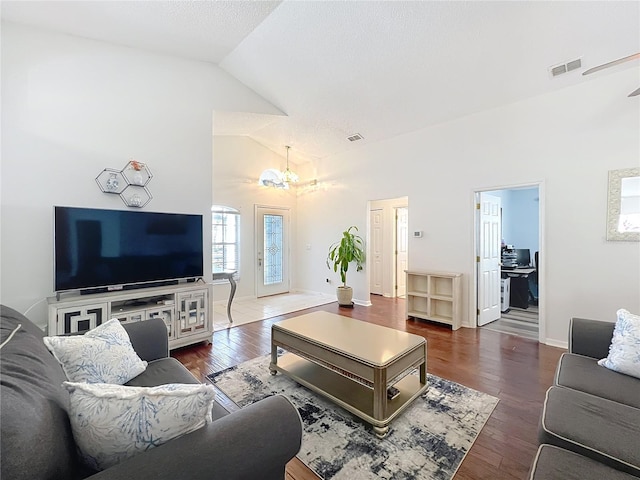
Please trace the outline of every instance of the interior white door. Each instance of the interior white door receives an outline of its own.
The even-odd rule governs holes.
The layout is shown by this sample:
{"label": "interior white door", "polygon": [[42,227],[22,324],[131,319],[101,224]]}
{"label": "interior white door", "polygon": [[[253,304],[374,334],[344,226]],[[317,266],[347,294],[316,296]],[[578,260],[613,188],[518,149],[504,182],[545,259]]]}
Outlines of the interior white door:
{"label": "interior white door", "polygon": [[479,237],[478,246],[479,250],[478,275],[478,327],[500,318],[500,285],[501,273],[500,269],[501,225],[501,198],[481,192],[479,203]]}
{"label": "interior white door", "polygon": [[396,297],[402,297],[406,295],[406,271],[408,267],[408,207],[401,207],[396,209],[396,289]]}
{"label": "interior white door", "polygon": [[256,296],[261,297],[289,292],[289,234],[290,226],[288,209],[284,208],[256,206]]}
{"label": "interior white door", "polygon": [[374,294],[383,295],[383,268],[384,220],[383,209],[370,210],[371,245],[370,251],[371,259],[369,263],[370,267],[370,293]]}

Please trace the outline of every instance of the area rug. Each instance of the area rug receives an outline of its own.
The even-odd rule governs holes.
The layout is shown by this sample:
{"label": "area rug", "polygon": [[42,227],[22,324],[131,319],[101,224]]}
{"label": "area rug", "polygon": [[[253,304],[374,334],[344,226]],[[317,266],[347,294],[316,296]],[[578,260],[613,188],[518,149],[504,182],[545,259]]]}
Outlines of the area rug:
{"label": "area rug", "polygon": [[428,374],[428,391],[413,402],[405,412],[391,422],[389,434],[383,439],[377,439],[370,426],[348,412],[280,373],[272,377],[268,368],[270,357],[266,355],[208,376],[209,380],[240,407],[253,403],[267,396],[281,394],[288,398],[299,410],[304,426],[302,445],[297,457],[323,480],[362,480],[369,479],[418,480],[427,479],[448,480],[452,478],[497,404],[498,399],[456,383]]}

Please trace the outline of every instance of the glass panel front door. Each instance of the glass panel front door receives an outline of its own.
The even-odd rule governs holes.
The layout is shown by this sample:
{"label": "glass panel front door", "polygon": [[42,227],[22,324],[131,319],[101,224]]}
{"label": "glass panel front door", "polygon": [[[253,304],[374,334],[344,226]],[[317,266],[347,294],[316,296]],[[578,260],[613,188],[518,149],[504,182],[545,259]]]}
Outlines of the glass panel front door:
{"label": "glass panel front door", "polygon": [[264,224],[264,236],[263,240],[264,252],[264,264],[263,279],[264,285],[271,285],[282,282],[283,274],[283,215],[264,214],[263,218]]}
{"label": "glass panel front door", "polygon": [[272,207],[256,207],[256,233],[258,238],[256,255],[257,265],[257,286],[256,291],[258,297],[289,292],[289,283],[288,260],[289,210]]}

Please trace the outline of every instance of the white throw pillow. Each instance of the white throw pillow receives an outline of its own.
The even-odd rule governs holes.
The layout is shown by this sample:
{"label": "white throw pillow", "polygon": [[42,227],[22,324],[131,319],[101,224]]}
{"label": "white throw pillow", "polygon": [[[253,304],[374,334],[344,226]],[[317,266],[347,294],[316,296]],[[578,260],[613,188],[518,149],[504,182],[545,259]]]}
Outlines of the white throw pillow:
{"label": "white throw pillow", "polygon": [[70,405],[69,416],[75,441],[86,463],[94,468],[101,470],[114,465],[141,452],[160,445],[172,439],[193,431],[212,421],[211,410],[215,395],[214,386],[201,384],[171,384],[154,387],[137,387],[106,384],[93,384],[64,382],[64,386],[70,393]]}
{"label": "white throw pillow", "polygon": [[617,310],[617,320],[614,330],[608,356],[603,359],[598,361],[598,364],[615,371],[632,376],[640,378],[640,316],[631,313],[624,309]]}
{"label": "white throw pillow", "polygon": [[69,381],[75,382],[123,384],[145,371],[147,365],[147,361],[142,361],[133,348],[127,332],[117,319],[113,319],[82,335],[44,337],[44,343],[61,365]]}

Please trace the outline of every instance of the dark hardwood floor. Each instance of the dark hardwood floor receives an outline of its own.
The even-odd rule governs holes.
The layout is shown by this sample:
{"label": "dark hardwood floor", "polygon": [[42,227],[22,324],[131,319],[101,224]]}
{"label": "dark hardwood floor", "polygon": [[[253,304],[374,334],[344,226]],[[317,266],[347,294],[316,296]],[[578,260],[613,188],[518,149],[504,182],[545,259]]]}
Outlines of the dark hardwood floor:
{"label": "dark hardwood floor", "polygon": [[[212,345],[199,345],[176,350],[171,353],[195,375],[204,381],[207,374],[235,365],[270,352],[270,327],[273,322],[312,311],[323,310],[424,336],[427,340],[427,371],[497,397],[500,401],[455,476],[455,480],[506,479],[525,479],[537,448],[537,428],[545,392],[552,383],[557,361],[564,350],[540,344],[535,341],[479,328],[475,329],[462,328],[454,332],[449,327],[418,320],[406,320],[404,300],[372,296],[373,307],[340,308],[334,303],[224,330],[214,333]],[[317,480],[316,476],[295,458],[288,466],[287,475],[288,480]]]}

